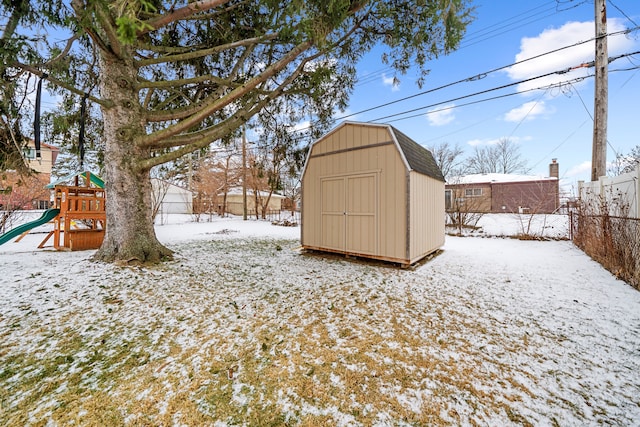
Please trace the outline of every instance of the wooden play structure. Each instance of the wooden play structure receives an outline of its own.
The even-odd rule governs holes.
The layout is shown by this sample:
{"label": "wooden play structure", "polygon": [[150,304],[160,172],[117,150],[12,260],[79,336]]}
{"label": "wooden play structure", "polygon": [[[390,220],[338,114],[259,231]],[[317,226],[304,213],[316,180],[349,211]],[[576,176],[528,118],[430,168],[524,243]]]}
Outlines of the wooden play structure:
{"label": "wooden play structure", "polygon": [[[45,187],[53,190],[54,206],[44,212],[41,217],[33,221],[22,224],[6,233],[0,235],[0,246],[18,236],[15,242],[19,241],[33,229],[52,221],[54,226],[37,248],[44,248],[46,242],[53,236],[54,240],[53,245],[56,250],[77,250],[96,249],[100,247],[103,241],[106,227],[105,196],[104,183],[102,179],[87,171],[70,175]],[[37,158],[41,158],[40,127],[39,128],[41,88],[45,75],[38,81],[34,125],[34,146]],[[82,100],[80,131],[78,142],[81,170],[84,160],[84,130],[85,108],[88,95],[86,93]],[[56,160],[52,157],[51,164]]]}
{"label": "wooden play structure", "polygon": [[84,172],[64,179],[72,178],[75,185],[65,185],[58,183],[50,184],[54,191],[54,209],[60,210],[58,214],[53,220],[54,228],[47,236],[38,247],[42,248],[53,234],[53,247],[58,250],[79,250],[96,249],[101,246],[104,236],[106,227],[105,196],[104,183],[100,178],[88,172]]}

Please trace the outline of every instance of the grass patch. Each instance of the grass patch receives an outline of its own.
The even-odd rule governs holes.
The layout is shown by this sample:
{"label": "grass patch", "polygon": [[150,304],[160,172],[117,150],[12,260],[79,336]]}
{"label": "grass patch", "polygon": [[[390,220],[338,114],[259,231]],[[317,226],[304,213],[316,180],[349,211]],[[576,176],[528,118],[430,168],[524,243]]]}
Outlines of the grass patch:
{"label": "grass patch", "polygon": [[[415,272],[334,259],[326,264],[321,257],[300,256],[294,249],[298,242],[265,240],[216,240],[180,246],[180,258],[157,267],[122,269],[100,281],[95,292],[82,295],[82,304],[68,307],[65,313],[39,325],[31,316],[43,315],[37,312],[3,319],[1,334],[6,343],[0,353],[0,424],[5,425],[147,425],[210,425],[217,419],[230,425],[279,426],[372,425],[383,422],[393,425],[491,424],[500,421],[522,425],[534,424],[516,406],[536,397],[535,378],[508,360],[526,354],[534,344],[526,334],[505,335],[500,323],[480,318],[483,308],[471,299],[466,301],[430,290],[437,284]],[[220,254],[215,263],[201,253]]]}

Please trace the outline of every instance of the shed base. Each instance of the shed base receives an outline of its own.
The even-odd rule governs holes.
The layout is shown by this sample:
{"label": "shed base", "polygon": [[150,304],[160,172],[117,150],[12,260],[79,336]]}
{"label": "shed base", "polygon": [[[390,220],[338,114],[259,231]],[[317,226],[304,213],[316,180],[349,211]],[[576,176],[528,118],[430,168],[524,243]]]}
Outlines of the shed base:
{"label": "shed base", "polygon": [[424,261],[428,261],[441,253],[440,247],[435,249],[411,260],[368,254],[357,253],[310,246],[302,245],[302,249],[306,252],[321,254],[327,254],[342,255],[348,259],[354,259],[367,262],[374,262],[376,261],[383,262],[387,265],[394,264],[394,265],[404,269],[411,268]]}

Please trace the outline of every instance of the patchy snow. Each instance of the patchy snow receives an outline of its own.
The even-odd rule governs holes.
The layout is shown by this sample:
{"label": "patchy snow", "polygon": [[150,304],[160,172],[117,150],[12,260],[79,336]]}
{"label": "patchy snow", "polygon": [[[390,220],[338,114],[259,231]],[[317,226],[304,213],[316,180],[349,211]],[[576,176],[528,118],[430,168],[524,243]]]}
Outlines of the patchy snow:
{"label": "patchy snow", "polygon": [[[507,213],[505,214],[481,214],[475,230],[463,230],[464,233],[475,236],[486,236],[505,237],[523,235],[535,237],[554,239],[567,239],[569,235],[569,219],[568,215],[558,214],[527,214]],[[457,231],[452,228],[453,234]]]}
{"label": "patchy snow", "polygon": [[[267,222],[230,218],[194,223],[189,216],[174,216],[168,224],[156,226],[158,238],[177,253],[176,260],[156,268],[122,268],[89,261],[92,251],[68,252],[35,249],[45,234],[29,234],[20,242],[0,245],[0,425],[79,425],[111,422],[130,425],[198,425],[252,425],[255,414],[280,413],[281,424],[298,424],[305,420],[339,426],[440,424],[461,425],[638,425],[640,414],[640,293],[617,279],[567,241],[525,241],[498,238],[448,237],[440,255],[405,270],[381,263],[363,262],[330,255],[304,254],[299,249],[299,227],[276,227]],[[514,216],[484,216],[483,235],[508,235],[519,228]],[[557,218],[559,230],[567,225]]]}

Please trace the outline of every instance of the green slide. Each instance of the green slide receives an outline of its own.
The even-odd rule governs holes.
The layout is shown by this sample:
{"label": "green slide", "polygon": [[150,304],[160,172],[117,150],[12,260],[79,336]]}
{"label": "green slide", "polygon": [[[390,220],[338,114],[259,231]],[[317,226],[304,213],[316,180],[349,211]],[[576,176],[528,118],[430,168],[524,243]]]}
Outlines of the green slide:
{"label": "green slide", "polygon": [[11,230],[4,234],[0,235],[0,245],[5,243],[27,231],[44,224],[48,222],[54,218],[59,214],[59,209],[47,209],[42,215],[39,219],[23,224]]}

